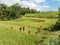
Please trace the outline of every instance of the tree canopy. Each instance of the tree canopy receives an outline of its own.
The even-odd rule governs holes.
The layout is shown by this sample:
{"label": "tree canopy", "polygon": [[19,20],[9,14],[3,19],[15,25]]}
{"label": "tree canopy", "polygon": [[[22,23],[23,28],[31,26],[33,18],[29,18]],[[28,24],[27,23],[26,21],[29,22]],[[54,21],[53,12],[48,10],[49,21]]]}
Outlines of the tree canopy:
{"label": "tree canopy", "polygon": [[15,4],[11,5],[13,6],[8,6],[5,4],[0,4],[0,20],[9,20],[19,18],[27,13],[35,13],[39,12],[33,9],[25,8],[21,7],[18,3]]}

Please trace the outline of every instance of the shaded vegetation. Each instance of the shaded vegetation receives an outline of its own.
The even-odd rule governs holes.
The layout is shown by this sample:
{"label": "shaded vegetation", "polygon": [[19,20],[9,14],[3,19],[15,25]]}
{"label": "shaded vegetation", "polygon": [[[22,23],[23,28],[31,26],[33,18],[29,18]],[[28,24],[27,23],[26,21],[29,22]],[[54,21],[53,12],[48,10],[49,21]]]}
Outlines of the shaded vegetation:
{"label": "shaded vegetation", "polygon": [[51,27],[51,31],[56,31],[60,30],[60,8],[58,8],[59,12],[58,17],[58,22],[57,20],[56,24]]}
{"label": "shaded vegetation", "polygon": [[8,20],[15,19],[19,18],[27,13],[37,13],[39,12],[33,9],[26,8],[22,8],[18,3],[16,4],[11,5],[13,6],[8,6],[4,4],[0,4],[0,20]]}

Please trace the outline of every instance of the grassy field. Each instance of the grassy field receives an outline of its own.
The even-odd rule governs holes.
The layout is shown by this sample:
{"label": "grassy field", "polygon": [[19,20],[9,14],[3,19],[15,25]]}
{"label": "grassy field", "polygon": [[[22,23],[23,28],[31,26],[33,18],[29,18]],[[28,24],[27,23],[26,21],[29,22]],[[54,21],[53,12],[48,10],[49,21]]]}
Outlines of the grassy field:
{"label": "grassy field", "polygon": [[[60,31],[51,32],[47,31],[44,31],[43,28],[39,34],[36,34],[37,28],[41,28],[39,27],[42,26],[42,28],[48,27],[54,24],[55,24],[58,19],[57,18],[56,19],[54,18],[47,18],[47,16],[44,16],[44,17],[39,14],[27,14],[21,18],[15,20],[7,21],[0,21],[0,45],[59,45],[58,43],[59,41],[58,36],[60,35]],[[20,32],[19,28],[24,26],[25,27],[25,31],[22,31]],[[28,31],[30,31],[30,34],[28,34]],[[11,29],[11,25],[13,28],[14,29]],[[55,16],[56,17],[56,16],[55,14],[53,17]],[[38,17],[41,16],[41,18]],[[50,13],[50,15],[51,15],[51,14]],[[35,16],[35,17],[34,18],[34,16]],[[50,16],[49,15],[49,17],[50,17]],[[38,42],[40,43],[37,43]],[[53,44],[52,43],[53,41]],[[56,43],[57,44],[55,44],[55,43]]]}

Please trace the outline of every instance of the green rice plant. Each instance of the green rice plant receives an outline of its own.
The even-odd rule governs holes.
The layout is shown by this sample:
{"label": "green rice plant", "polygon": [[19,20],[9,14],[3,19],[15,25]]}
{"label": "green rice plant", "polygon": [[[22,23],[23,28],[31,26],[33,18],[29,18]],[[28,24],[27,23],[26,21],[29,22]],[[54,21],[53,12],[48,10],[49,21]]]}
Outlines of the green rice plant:
{"label": "green rice plant", "polygon": [[44,45],[60,45],[59,43],[59,39],[57,38],[49,38],[45,40],[43,44]]}

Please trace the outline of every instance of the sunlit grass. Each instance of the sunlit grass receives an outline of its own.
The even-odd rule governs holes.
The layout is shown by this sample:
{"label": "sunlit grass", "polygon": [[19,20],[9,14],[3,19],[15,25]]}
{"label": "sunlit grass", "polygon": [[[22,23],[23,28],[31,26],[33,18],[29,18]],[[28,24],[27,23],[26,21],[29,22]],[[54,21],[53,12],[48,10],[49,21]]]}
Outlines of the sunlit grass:
{"label": "sunlit grass", "polygon": [[[58,19],[50,18],[40,18],[36,17],[32,18],[31,17],[27,17],[25,16],[30,16],[31,15],[32,16],[34,14],[27,15],[29,14],[26,15],[21,18],[15,20],[7,21],[0,21],[0,45],[35,45],[35,41],[39,42],[37,41],[43,40],[43,41],[42,45],[43,45],[43,43],[47,45],[48,45],[47,42],[52,43],[48,41],[48,40],[52,41],[50,40],[52,38],[58,38],[59,34],[60,36],[60,31],[51,32],[43,30],[38,34],[36,34],[37,28],[40,28],[41,25],[43,29],[44,28],[46,27],[46,28],[50,26],[55,24]],[[24,26],[25,27],[25,31],[21,31],[20,33],[19,28],[19,27],[23,27]],[[53,44],[54,43],[56,42],[54,42],[56,40],[54,39],[54,41],[52,39]],[[28,31],[31,31],[30,35],[29,33],[28,35]],[[13,26],[13,29],[11,29],[11,26]],[[41,38],[43,37],[46,39]],[[35,17],[35,14],[34,15]],[[37,14],[37,16],[38,16],[38,15]]]}

